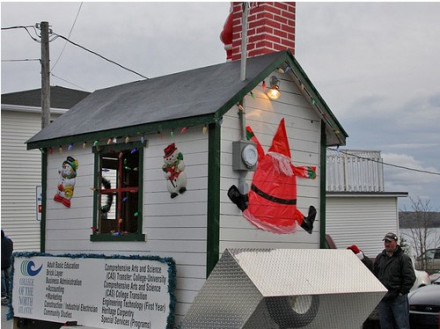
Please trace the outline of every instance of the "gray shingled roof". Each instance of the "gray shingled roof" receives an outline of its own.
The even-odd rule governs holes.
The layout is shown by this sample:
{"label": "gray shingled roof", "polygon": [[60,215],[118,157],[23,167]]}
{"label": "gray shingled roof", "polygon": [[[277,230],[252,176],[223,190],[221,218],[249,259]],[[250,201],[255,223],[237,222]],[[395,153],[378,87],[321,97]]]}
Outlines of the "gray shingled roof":
{"label": "gray shingled roof", "polygon": [[[89,95],[90,95],[90,92],[81,91],[62,87],[58,86],[50,86],[50,95],[51,97],[50,104],[52,108],[69,109]],[[35,89],[33,90],[29,90],[17,92],[2,94],[1,97],[1,104],[16,105],[37,107],[41,107],[41,89]]]}
{"label": "gray shingled roof", "polygon": [[[91,140],[104,133],[116,135],[126,133],[126,128],[132,131],[155,132],[161,124],[173,122],[179,127],[195,124],[217,122],[226,111],[239,101],[275,69],[285,62],[297,64],[290,52],[285,51],[247,59],[246,78],[245,82],[240,80],[240,61],[229,62],[155,78],[121,85],[96,91],[79,103],[66,113],[37,134],[28,141],[28,148],[45,147],[71,141],[80,137],[84,140]],[[330,112],[331,116],[337,121]]]}

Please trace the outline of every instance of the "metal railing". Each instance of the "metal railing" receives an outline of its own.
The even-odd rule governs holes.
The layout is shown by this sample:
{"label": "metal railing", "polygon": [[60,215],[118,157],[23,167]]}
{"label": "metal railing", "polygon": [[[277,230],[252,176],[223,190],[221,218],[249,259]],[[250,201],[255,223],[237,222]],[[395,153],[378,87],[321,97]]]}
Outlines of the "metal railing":
{"label": "metal railing", "polygon": [[384,177],[382,160],[380,151],[350,150],[336,151],[328,149],[327,154],[326,166],[327,172],[327,191],[336,192],[384,192]]}

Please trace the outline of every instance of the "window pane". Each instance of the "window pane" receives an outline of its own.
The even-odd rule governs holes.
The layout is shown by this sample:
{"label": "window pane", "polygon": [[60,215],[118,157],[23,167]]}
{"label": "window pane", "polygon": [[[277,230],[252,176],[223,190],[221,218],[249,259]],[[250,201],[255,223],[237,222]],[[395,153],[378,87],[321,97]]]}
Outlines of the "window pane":
{"label": "window pane", "polygon": [[138,232],[138,208],[139,204],[138,200],[139,164],[139,152],[135,149],[128,149],[115,152],[107,147],[106,150],[99,154],[100,164],[100,178],[101,184],[99,192],[99,201],[98,233],[110,233],[114,235],[121,235]]}

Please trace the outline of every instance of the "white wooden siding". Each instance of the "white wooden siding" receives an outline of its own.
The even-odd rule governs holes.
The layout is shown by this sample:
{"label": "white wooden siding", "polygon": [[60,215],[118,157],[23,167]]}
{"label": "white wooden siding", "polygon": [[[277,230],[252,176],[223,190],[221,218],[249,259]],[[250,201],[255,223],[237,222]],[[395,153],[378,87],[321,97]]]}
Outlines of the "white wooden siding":
{"label": "white wooden siding", "polygon": [[[227,192],[230,186],[238,183],[238,173],[232,169],[232,142],[241,138],[237,108],[233,108],[224,116],[222,125],[221,186],[220,254],[227,248],[319,248],[319,232],[320,186],[319,176],[320,172],[320,136],[321,132],[320,119],[304,99],[294,83],[284,75],[277,75],[281,82],[280,88],[282,95],[277,101],[270,101],[263,91],[261,85],[253,90],[254,98],[246,95],[244,103],[246,124],[250,126],[267,153],[280,121],[284,117],[292,156],[292,163],[296,166],[303,166],[308,165],[317,167],[317,179],[313,180],[300,178],[297,179],[298,209],[307,216],[309,205],[314,205],[318,212],[313,231],[311,235],[298,226],[297,233],[282,235],[274,234],[258,229],[243,217],[240,210],[227,198]],[[246,178],[249,186],[254,172],[248,172]]]}
{"label": "white wooden siding", "polygon": [[376,257],[378,253],[382,251],[384,247],[382,240],[384,235],[388,232],[398,232],[398,220],[397,197],[371,196],[355,197],[347,197],[327,196],[326,223],[327,234],[331,235],[337,247],[343,249],[355,243],[369,257]]}
{"label": "white wooden siding", "polygon": [[[94,159],[90,148],[84,149],[79,145],[68,152],[61,153],[55,152],[48,157],[48,195],[46,251],[55,254],[78,252],[131,255],[155,255],[174,258],[177,265],[177,300],[176,315],[178,324],[186,313],[205,280],[206,273],[207,241],[208,161],[208,134],[203,134],[203,126],[190,127],[184,134],[177,131],[171,136],[169,131],[145,136],[148,142],[144,151],[143,194],[143,232],[146,236],[146,242],[91,242],[90,238],[93,215],[93,193],[91,189],[93,182]],[[282,77],[282,98],[277,102],[269,102],[259,86],[255,91],[256,99],[247,96],[245,102],[247,124],[251,125],[267,152],[280,120],[285,117],[294,166],[317,165],[318,179],[298,179],[298,207],[305,214],[311,204],[319,210],[314,231],[311,236],[299,227],[295,234],[279,235],[259,230],[244,219],[240,212],[227,196],[227,191],[232,184],[237,184],[238,176],[232,169],[232,141],[240,139],[239,122],[235,105],[225,116],[222,124],[220,202],[220,252],[229,247],[288,248],[319,248],[320,164],[320,120],[298,92],[292,93],[287,90],[295,90],[294,84]],[[187,192],[171,200],[162,171],[164,148],[173,141],[183,154],[188,178]],[[68,209],[52,200],[58,182],[58,169],[68,154],[79,160],[79,166],[72,206]],[[250,182],[253,174],[249,173],[247,178]]]}
{"label": "white wooden siding", "polygon": [[[37,150],[27,150],[25,142],[41,129],[41,114],[38,112],[16,111],[2,109],[1,116],[1,225],[7,235],[11,237],[14,243],[14,251],[40,251],[40,222],[36,220],[36,186],[41,186],[41,152]],[[52,118],[60,116],[52,114]]]}
{"label": "white wooden siding", "polygon": [[[146,236],[146,242],[91,242],[90,237],[93,218],[93,201],[94,157],[90,148],[84,149],[79,144],[68,152],[55,152],[48,157],[48,203],[46,239],[46,252],[56,254],[77,252],[131,255],[155,255],[174,258],[177,265],[177,288],[176,293],[177,301],[176,316],[179,321],[188,310],[194,298],[204,282],[206,274],[207,192],[208,135],[203,135],[203,126],[191,128],[185,133],[175,132],[174,138],[170,136],[170,131],[145,136],[148,141],[144,151],[143,194],[143,232]],[[162,171],[164,148],[174,141],[183,154],[188,178],[187,191],[171,200]],[[79,161],[75,188],[70,209],[53,201],[59,176],[58,170],[68,154]]]}

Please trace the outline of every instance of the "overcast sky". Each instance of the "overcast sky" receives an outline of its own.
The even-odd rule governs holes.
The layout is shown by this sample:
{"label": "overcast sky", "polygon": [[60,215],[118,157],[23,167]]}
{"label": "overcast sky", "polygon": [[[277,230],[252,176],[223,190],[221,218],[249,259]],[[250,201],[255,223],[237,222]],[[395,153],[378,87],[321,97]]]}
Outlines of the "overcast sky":
{"label": "overcast sky", "polygon": [[[408,192],[413,199],[430,200],[431,211],[440,211],[440,36],[440,3],[330,3],[298,2],[297,7],[296,38],[296,58],[349,135],[345,149],[377,150],[382,152],[383,162],[433,173],[425,173],[385,166],[385,191],[390,192]],[[31,26],[47,20],[54,32],[147,77],[154,77],[224,62],[225,54],[219,35],[229,11],[229,2],[156,3],[152,2],[118,3],[30,2],[1,2],[1,28],[16,26]],[[61,39],[57,38],[50,43],[51,71],[51,85],[90,91],[142,79],[137,75],[129,72]],[[40,88],[41,84],[39,59],[41,51],[40,44],[31,39],[36,37],[33,27],[28,27],[29,34],[23,29],[3,30],[1,34],[1,92],[5,93]],[[399,209],[412,210],[408,198],[400,198]]]}

